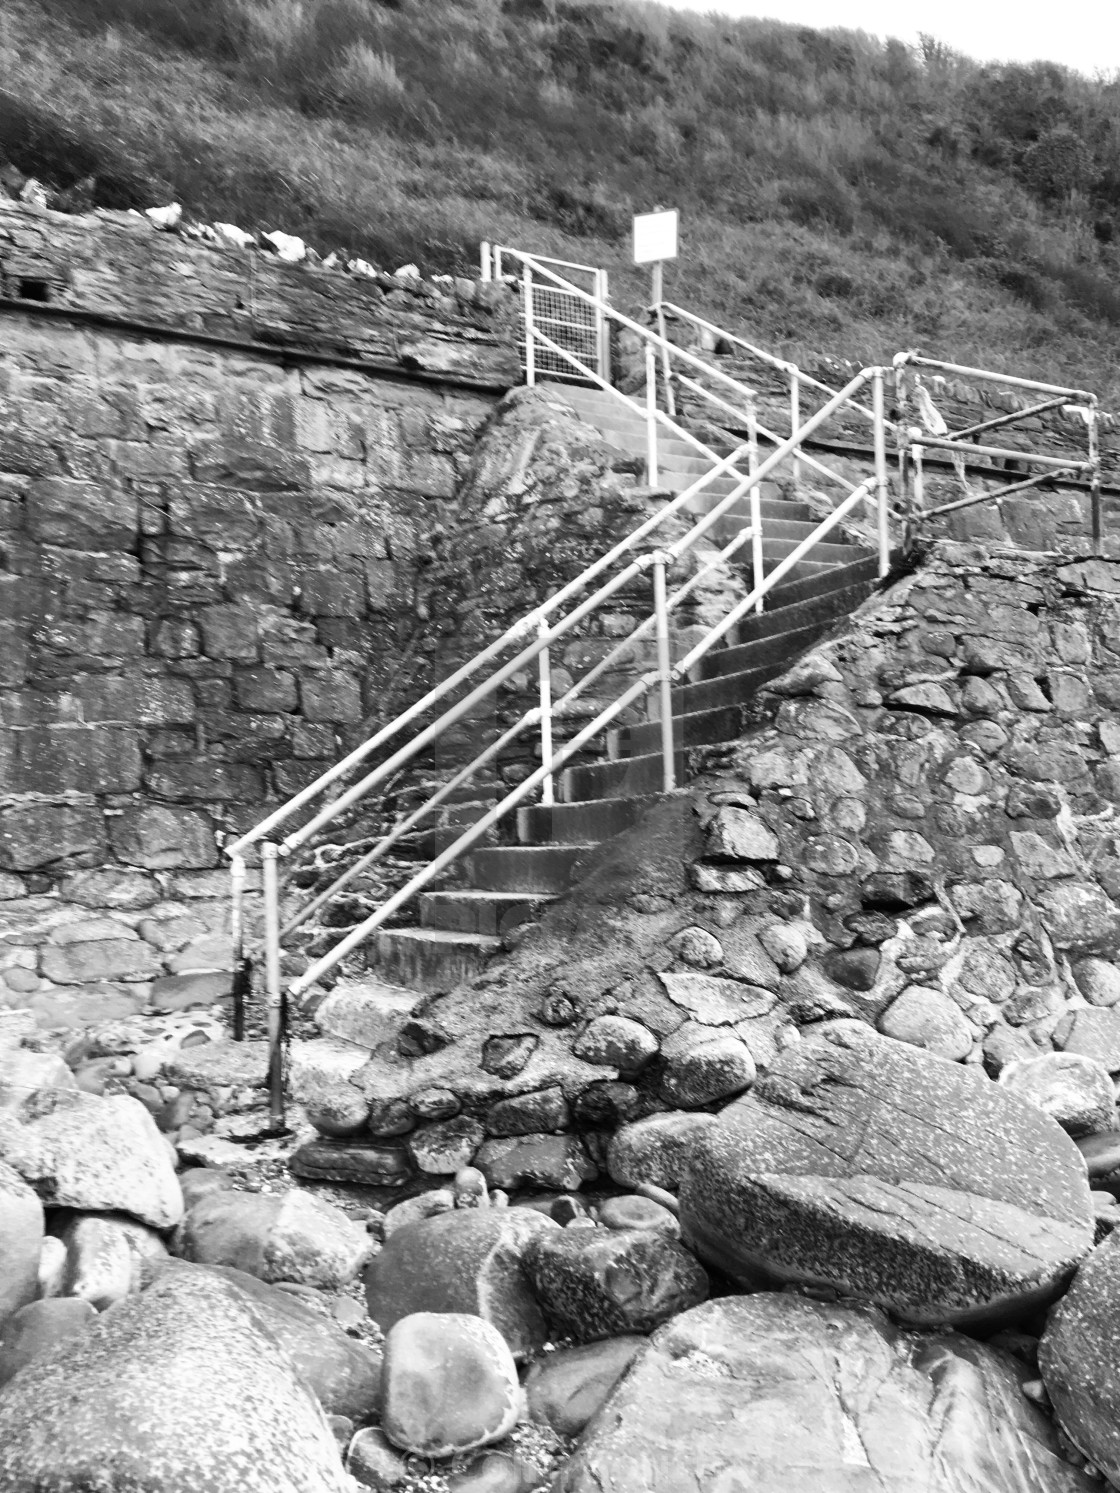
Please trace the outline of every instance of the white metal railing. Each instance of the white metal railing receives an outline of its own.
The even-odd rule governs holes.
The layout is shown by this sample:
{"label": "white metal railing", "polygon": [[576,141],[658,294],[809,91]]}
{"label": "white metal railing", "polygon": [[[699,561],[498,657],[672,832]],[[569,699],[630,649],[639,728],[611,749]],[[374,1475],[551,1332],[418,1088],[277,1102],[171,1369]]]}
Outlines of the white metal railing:
{"label": "white metal railing", "polygon": [[[236,957],[242,963],[246,856],[255,847],[260,854],[264,900],[264,971],[267,996],[272,1106],[277,1119],[282,1111],[281,1050],[287,998],[297,999],[390,920],[516,807],[530,798],[553,802],[557,771],[646,696],[657,697],[663,789],[675,788],[677,759],[672,703],[672,689],[852,511],[864,503],[880,509],[880,573],[889,566],[885,428],[881,415],[884,368],[864,369],[762,460],[755,435],[723,457],[694,437],[690,444],[711,459],[708,470],[537,608],[229,847]],[[490,698],[518,672],[536,665],[539,700],[338,876],[281,923],[279,866]],[[284,988],[281,973],[282,942],[363,872],[379,862],[411,829],[522,736],[536,735],[541,764],[370,914]],[[760,486],[800,451],[802,442],[870,384],[878,411],[876,477],[848,490],[840,504],[767,574],[763,574]],[[610,600],[646,580],[652,585],[648,616],[555,699],[550,660],[554,646]],[[750,543],[751,560],[749,593],[679,661],[671,660],[671,619],[698,586]],[[603,315],[636,329],[646,342],[646,404],[611,390],[647,419],[650,430],[689,435],[649,395],[657,383],[659,357],[700,361],[607,307]],[[589,691],[612,671],[641,670],[614,698],[596,702],[593,718],[558,745],[553,725],[587,715]],[[597,370],[536,326],[528,335],[563,359],[582,380],[609,387]],[[746,518],[720,550],[699,552],[697,546],[746,499]],[[341,781],[382,750],[387,752],[371,770],[344,788]],[[673,566],[688,558],[696,568],[688,578],[670,587]],[[704,493],[713,481],[728,474],[733,480],[727,494]],[[686,515],[686,531],[666,543],[666,525]],[[651,645],[653,667],[642,668],[641,645]],[[528,268],[544,277],[555,272],[535,262]],[[292,824],[305,809],[313,811],[306,823]],[[694,511],[700,497],[711,503],[706,512]],[[440,706],[436,719],[420,724]]]}
{"label": "white metal railing", "polygon": [[[996,502],[1009,495],[1026,492],[1061,475],[1079,477],[1089,481],[1092,536],[1096,553],[1102,553],[1103,537],[1099,403],[1096,396],[1090,392],[922,357],[913,351],[897,354],[893,361],[896,399],[901,414],[898,456],[902,505],[911,523],[919,523],[984,502]],[[1040,402],[968,426],[951,433],[924,390],[918,369],[932,370],[935,374],[959,376],[1011,390],[1022,390],[1049,396]],[[1085,426],[1086,457],[1055,456],[1030,450],[980,444],[976,437],[1061,408],[1076,413]],[[926,506],[924,452],[927,448],[946,452],[956,464],[966,496],[931,508]],[[969,491],[964,474],[965,461],[979,457],[1040,469],[1033,475],[994,490]],[[907,416],[913,414],[916,405],[919,423],[909,424]]]}
{"label": "white metal railing", "polygon": [[525,331],[520,346],[526,381],[532,385],[538,375],[564,380],[578,377],[556,352],[541,346],[533,334],[535,329],[547,330],[550,336],[564,348],[595,368],[600,377],[610,380],[610,341],[608,321],[609,283],[606,269],[542,256],[533,256],[533,264],[567,272],[565,277],[585,294],[575,296],[569,288],[535,274],[527,267],[517,276],[507,276],[507,263],[515,252],[484,241],[480,247],[481,277],[485,280],[520,279],[522,324]]}

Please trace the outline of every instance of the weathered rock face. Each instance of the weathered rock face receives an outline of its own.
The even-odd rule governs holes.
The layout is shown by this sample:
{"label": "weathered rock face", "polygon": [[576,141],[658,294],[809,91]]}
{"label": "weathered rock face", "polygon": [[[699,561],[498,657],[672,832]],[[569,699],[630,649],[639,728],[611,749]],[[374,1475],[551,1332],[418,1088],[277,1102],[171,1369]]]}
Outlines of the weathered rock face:
{"label": "weathered rock face", "polygon": [[879,1036],[859,1022],[830,1023],[780,1059],[749,1095],[734,1103],[695,1141],[681,1196],[682,1232],[703,1257],[743,1282],[771,1279],[815,1282],[879,1304],[911,1322],[996,1321],[1055,1297],[1092,1244],[1092,1221],[1084,1163],[1070,1140],[1051,1119],[975,1073]]}
{"label": "weathered rock face", "polygon": [[159,1230],[177,1225],[183,1213],[182,1195],[168,1149],[146,1108],[135,1099],[123,1095],[97,1099],[78,1095],[82,1102],[59,1109],[24,1126],[13,1121],[0,1126],[0,1157],[6,1158],[52,1205],[90,1211],[117,1211],[129,1214]]}
{"label": "weathered rock face", "polygon": [[0,1483],[8,1493],[65,1493],[79,1486],[135,1489],[137,1493],[257,1493],[344,1493],[345,1481],[336,1444],[320,1408],[288,1357],[235,1287],[198,1272],[169,1271],[144,1292],[100,1316],[82,1333],[47,1349],[20,1372],[0,1398]]}
{"label": "weathered rock face", "polygon": [[33,1301],[37,1293],[40,1250],[44,1234],[44,1217],[42,1204],[34,1191],[14,1168],[0,1161],[0,1326],[22,1307]]}
{"label": "weathered rock face", "polygon": [[[422,691],[431,647],[415,596],[483,421],[518,374],[507,293],[497,285],[450,290],[343,275],[156,232],[144,221],[30,212],[7,200],[0,204],[0,280],[15,301],[24,283],[41,285],[52,307],[7,314],[0,377],[5,391],[0,469],[0,523],[8,536],[0,576],[0,780],[9,796],[0,812],[0,868],[21,922],[19,943],[0,946],[0,1000],[31,1004],[44,1024],[75,1024],[139,1007],[155,981],[158,1000],[183,999],[189,970],[227,971],[229,959],[198,958],[198,945],[226,932],[216,831],[258,817],[319,774],[368,722],[389,718]],[[242,351],[192,344],[191,333],[249,343]],[[110,325],[113,317],[155,325],[145,339]],[[78,934],[64,945],[51,937],[60,915]],[[152,910],[164,898],[180,904],[176,919]],[[344,352],[367,368],[326,366]]]}
{"label": "weathered rock face", "polygon": [[678,1317],[659,1331],[590,1425],[557,1485],[559,1493],[703,1493],[718,1487],[751,1489],[751,1493],[865,1493],[956,1493],[983,1486],[985,1493],[1088,1493],[1094,1484],[1062,1459],[1050,1422],[1019,1391],[1026,1371],[1013,1359],[961,1335],[901,1334],[873,1311],[826,1305],[789,1295],[764,1295],[716,1300]]}
{"label": "weathered rock face", "polygon": [[1120,1237],[1114,1232],[1084,1260],[1069,1290],[1051,1314],[1039,1348],[1039,1366],[1060,1427],[1086,1457],[1102,1470],[1113,1486],[1120,1481],[1120,1283]]}
{"label": "weathered rock face", "polygon": [[541,1235],[559,1233],[555,1224],[530,1208],[459,1211],[427,1218],[396,1230],[367,1269],[365,1280],[369,1315],[386,1332],[402,1318],[414,1313],[469,1313],[480,1317],[500,1332],[517,1358],[538,1350],[548,1338],[545,1322],[522,1268],[522,1258],[532,1242]]}

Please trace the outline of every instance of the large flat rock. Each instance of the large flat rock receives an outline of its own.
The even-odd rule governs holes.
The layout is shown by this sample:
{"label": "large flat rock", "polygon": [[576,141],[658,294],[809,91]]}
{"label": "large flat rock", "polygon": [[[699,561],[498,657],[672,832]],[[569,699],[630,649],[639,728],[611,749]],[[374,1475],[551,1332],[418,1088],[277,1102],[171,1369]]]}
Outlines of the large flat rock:
{"label": "large flat rock", "polygon": [[828,1023],[782,1057],[756,1086],[695,1137],[681,1195],[683,1233],[703,1258],[748,1286],[785,1281],[813,1282],[886,1307],[904,1320],[921,1323],[1001,1322],[1055,1297],[1092,1244],[1093,1228],[1085,1166],[1073,1143],[1051,1118],[976,1072],[884,1037],[855,1020]]}
{"label": "large flat rock", "polygon": [[1113,1233],[1084,1260],[1068,1292],[1051,1314],[1039,1350],[1040,1369],[1058,1421],[1070,1440],[1116,1485],[1120,1485],[1120,1235]]}
{"label": "large flat rock", "polygon": [[709,1301],[661,1327],[589,1425],[557,1485],[557,1493],[824,1493],[1041,1493],[1085,1493],[1100,1486],[1062,1460],[1050,1421],[1020,1393],[1025,1371],[1015,1360],[961,1335],[899,1332],[874,1310],[827,1305],[789,1294],[766,1294]]}

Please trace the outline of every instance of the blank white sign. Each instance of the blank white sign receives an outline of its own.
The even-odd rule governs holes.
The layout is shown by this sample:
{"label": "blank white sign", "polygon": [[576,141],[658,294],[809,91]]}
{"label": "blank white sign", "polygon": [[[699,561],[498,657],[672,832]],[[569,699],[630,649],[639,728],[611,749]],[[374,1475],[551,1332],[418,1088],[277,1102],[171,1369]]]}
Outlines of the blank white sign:
{"label": "blank white sign", "polygon": [[634,216],[633,220],[634,238],[634,263],[639,264],[675,259],[678,254],[678,231],[679,215],[676,209]]}

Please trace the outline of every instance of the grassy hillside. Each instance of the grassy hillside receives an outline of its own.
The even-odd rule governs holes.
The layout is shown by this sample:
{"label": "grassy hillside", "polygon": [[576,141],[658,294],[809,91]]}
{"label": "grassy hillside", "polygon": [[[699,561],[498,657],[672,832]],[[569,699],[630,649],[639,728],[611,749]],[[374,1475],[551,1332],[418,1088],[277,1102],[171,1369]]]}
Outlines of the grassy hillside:
{"label": "grassy hillside", "polygon": [[0,7],[0,157],[82,201],[121,208],[179,199],[192,215],[299,233],[324,250],[343,246],[389,267],[414,259],[431,271],[469,268],[484,236],[615,268],[616,300],[634,305],[643,283],[626,265],[630,215],[659,203],[681,208],[685,256],[668,277],[668,292],[794,357],[809,348],[869,361],[909,345],[943,356],[1088,384],[1120,403],[1113,350],[1120,322],[1120,85],[1048,65],[980,67],[928,38],[917,51],[855,33],[689,15],[627,0],[2,0]]}

